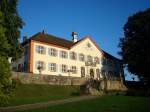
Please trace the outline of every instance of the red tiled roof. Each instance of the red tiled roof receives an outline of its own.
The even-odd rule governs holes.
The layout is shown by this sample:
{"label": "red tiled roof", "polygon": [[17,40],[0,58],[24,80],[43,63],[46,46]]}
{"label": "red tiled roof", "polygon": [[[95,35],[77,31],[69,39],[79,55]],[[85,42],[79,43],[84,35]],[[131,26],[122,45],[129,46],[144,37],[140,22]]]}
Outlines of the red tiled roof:
{"label": "red tiled roof", "polygon": [[106,52],[107,51],[102,50],[103,52],[103,56],[107,58],[108,59],[116,60],[120,62],[122,62],[122,60],[115,57]]}
{"label": "red tiled roof", "polygon": [[71,41],[61,38],[51,35],[43,33],[39,33],[35,35],[30,38],[32,40],[33,40],[37,41],[51,44],[63,47],[70,48],[74,43]]}
{"label": "red tiled roof", "polygon": [[86,37],[74,43],[74,42],[67,40],[62,38],[47,34],[43,32],[40,32],[34,35],[30,38],[21,44],[23,45],[27,43],[31,40],[32,40],[36,41],[50,44],[62,47],[69,49],[73,47],[81,42],[87,38],[89,38],[94,44],[102,53],[104,57],[111,59],[115,59],[116,60],[121,61],[121,60],[109,54],[100,48],[99,47],[96,43],[96,42],[91,39],[91,37]]}

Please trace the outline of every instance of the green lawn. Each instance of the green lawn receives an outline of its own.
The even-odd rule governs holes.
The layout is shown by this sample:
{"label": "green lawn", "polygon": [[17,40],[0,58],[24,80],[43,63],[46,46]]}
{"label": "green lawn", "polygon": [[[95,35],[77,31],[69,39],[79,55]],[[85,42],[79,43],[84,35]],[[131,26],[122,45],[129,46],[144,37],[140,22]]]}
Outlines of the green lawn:
{"label": "green lawn", "polygon": [[52,100],[64,99],[67,98],[74,97],[73,93],[77,93],[79,90],[79,86],[64,86],[58,85],[60,86],[54,85],[56,86],[52,85],[42,85],[28,84],[24,85],[26,84],[22,84],[18,86],[14,93],[13,97],[11,99],[9,104],[4,106],[9,106],[25,104],[33,103],[44,102]]}
{"label": "green lawn", "polygon": [[96,99],[77,102],[66,104],[61,105],[53,106],[46,108],[36,109],[28,111],[22,111],[25,112],[150,112],[150,97],[142,97],[124,96],[103,96]]}

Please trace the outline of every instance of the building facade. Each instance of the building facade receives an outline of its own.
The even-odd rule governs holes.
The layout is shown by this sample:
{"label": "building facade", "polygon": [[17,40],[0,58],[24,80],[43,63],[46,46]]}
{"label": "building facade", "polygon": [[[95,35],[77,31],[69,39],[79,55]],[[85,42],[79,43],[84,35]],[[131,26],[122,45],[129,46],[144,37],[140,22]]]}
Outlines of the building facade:
{"label": "building facade", "polygon": [[12,69],[16,71],[23,72],[28,72],[36,74],[53,75],[62,76],[83,77],[91,77],[95,79],[99,79],[105,77],[108,79],[116,80],[117,79],[122,75],[123,77],[123,71],[122,64],[121,60],[118,59],[112,56],[101,49],[91,37],[87,36],[80,40],[78,40],[78,36],[76,32],[72,32],[72,41],[66,40],[65,39],[56,37],[52,35],[46,34],[43,30],[43,32],[38,33],[33,36],[29,39],[25,38],[22,44],[24,51],[22,58],[13,62],[12,65]]}

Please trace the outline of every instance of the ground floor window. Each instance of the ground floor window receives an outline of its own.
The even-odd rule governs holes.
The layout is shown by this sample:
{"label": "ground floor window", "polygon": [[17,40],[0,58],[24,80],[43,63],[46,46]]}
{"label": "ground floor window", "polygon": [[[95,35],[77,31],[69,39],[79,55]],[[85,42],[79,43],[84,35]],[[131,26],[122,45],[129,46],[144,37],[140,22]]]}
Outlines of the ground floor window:
{"label": "ground floor window", "polygon": [[42,61],[37,61],[36,64],[36,68],[39,72],[41,75],[41,73],[45,68],[45,63]]}
{"label": "ground floor window", "polygon": [[56,64],[57,63],[49,63],[48,67],[49,71],[54,72],[56,72],[56,67],[57,69]]}
{"label": "ground floor window", "polygon": [[73,74],[76,74],[77,72],[77,67],[75,66],[71,66],[71,70]]}
{"label": "ground floor window", "polygon": [[109,80],[113,80],[113,72],[112,71],[108,71],[108,78]]}
{"label": "ground floor window", "polygon": [[67,65],[62,64],[61,67],[61,71],[64,73],[68,72],[67,71]]}
{"label": "ground floor window", "polygon": [[85,67],[81,67],[81,77],[85,77]]}
{"label": "ground floor window", "polygon": [[103,70],[101,72],[103,78],[106,78],[106,72],[107,71]]}
{"label": "ground floor window", "polygon": [[96,72],[97,78],[100,78],[100,69],[96,69]]}

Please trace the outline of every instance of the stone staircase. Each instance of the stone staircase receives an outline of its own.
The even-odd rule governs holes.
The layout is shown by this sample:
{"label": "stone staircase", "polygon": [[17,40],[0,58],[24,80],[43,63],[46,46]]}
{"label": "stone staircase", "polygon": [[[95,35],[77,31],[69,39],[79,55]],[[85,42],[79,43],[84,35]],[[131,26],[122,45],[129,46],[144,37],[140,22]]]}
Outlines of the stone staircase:
{"label": "stone staircase", "polygon": [[89,87],[89,94],[96,96],[100,96],[104,94],[104,92],[102,91],[100,91],[96,89],[91,87],[90,89]]}
{"label": "stone staircase", "polygon": [[98,96],[100,96],[104,94],[104,93],[100,87],[100,81],[92,79],[89,79],[83,87],[83,92],[87,94]]}

